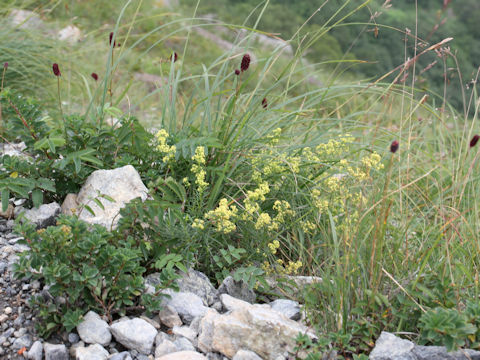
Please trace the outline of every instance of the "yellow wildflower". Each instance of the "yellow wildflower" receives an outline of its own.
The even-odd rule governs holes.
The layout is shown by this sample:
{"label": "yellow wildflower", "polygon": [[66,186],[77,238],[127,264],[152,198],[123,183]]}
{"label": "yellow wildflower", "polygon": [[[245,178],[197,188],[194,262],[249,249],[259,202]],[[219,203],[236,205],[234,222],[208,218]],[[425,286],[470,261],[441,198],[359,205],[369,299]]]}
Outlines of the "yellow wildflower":
{"label": "yellow wildflower", "polygon": [[169,136],[168,132],[164,129],[162,129],[157,132],[156,137],[158,142],[157,149],[159,151],[164,155],[162,160],[163,162],[167,162],[173,159],[175,155],[176,151],[176,146],[174,145],[170,146],[167,144],[167,140]]}
{"label": "yellow wildflower", "polygon": [[215,226],[217,231],[226,234],[228,234],[236,230],[236,225],[232,220],[236,218],[238,211],[237,207],[234,205],[228,206],[228,201],[224,198],[220,200],[218,207],[214,210],[209,211],[205,216],[205,218],[213,222]]}
{"label": "yellow wildflower", "polygon": [[275,240],[270,243],[267,244],[268,247],[270,251],[273,255],[275,255],[280,246],[280,244],[278,240]]}
{"label": "yellow wildflower", "polygon": [[270,215],[266,213],[261,213],[258,217],[257,221],[254,228],[258,230],[269,225],[271,225],[272,220],[271,219]]}
{"label": "yellow wildflower", "polygon": [[192,222],[192,227],[198,229],[203,230],[204,228],[204,220],[200,219],[194,219],[193,224]]}

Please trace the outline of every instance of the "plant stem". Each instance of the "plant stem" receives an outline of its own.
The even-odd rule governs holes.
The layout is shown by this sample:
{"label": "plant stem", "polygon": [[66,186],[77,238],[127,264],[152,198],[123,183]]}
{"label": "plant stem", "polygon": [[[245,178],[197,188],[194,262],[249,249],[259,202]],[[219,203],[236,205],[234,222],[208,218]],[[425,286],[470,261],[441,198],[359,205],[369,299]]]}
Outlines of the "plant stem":
{"label": "plant stem", "polygon": [[65,141],[67,140],[67,136],[66,125],[64,117],[63,112],[61,101],[60,92],[60,79],[61,78],[57,77],[57,89],[59,106],[60,114],[63,125],[64,131]]}

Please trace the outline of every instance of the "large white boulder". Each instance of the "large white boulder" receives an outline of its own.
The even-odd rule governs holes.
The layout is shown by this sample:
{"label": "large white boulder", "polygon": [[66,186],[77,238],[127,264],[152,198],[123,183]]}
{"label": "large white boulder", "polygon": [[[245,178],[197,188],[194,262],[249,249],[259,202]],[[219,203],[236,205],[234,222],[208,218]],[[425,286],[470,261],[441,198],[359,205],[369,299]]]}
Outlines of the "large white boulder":
{"label": "large white boulder", "polygon": [[274,360],[293,350],[296,344],[295,338],[301,333],[306,334],[313,339],[317,337],[304,326],[267,307],[256,305],[249,305],[245,304],[222,316],[213,310],[209,310],[202,320],[200,326],[200,333],[198,339],[198,348],[204,352],[218,352],[230,358],[236,355],[239,350],[249,350],[254,352],[262,358],[268,360]]}
{"label": "large white boulder", "polygon": [[[92,209],[95,215],[91,214],[88,210],[84,208],[80,210],[79,218],[91,224],[99,224],[104,226],[109,230],[116,229],[120,217],[119,212],[127,203],[134,199],[140,197],[144,202],[147,198],[148,194],[148,190],[141,180],[140,176],[133,166],[127,165],[120,168],[109,170],[99,170],[95,171],[90,175],[81,189],[76,200],[80,208],[85,207],[86,204]],[[103,204],[104,209],[98,206],[93,199],[98,199]],[[116,201],[113,202],[105,199],[100,195],[107,195]]]}

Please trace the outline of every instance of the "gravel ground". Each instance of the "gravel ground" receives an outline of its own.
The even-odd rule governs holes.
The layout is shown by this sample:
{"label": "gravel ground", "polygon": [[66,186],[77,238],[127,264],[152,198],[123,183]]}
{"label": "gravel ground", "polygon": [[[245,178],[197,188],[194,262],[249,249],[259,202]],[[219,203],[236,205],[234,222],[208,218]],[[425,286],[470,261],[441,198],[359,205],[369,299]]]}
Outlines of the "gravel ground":
{"label": "gravel ground", "polygon": [[28,350],[34,341],[38,339],[34,331],[35,316],[27,303],[30,296],[37,293],[40,288],[40,283],[36,281],[25,283],[19,280],[13,279],[12,266],[18,257],[17,253],[24,251],[26,247],[17,243],[20,237],[11,232],[14,224],[13,220],[8,220],[0,218],[0,324],[0,359],[25,359],[21,352],[24,347]]}

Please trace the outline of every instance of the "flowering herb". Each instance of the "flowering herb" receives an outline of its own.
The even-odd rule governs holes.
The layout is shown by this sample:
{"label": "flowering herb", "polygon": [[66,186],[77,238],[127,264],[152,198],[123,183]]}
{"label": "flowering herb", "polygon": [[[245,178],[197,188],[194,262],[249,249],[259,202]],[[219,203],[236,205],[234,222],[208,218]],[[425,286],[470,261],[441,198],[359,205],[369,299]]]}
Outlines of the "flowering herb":
{"label": "flowering herb", "polygon": [[398,151],[399,146],[399,142],[396,140],[392,142],[390,146],[390,150],[392,153],[396,153],[397,149]]}
{"label": "flowering herb", "polygon": [[235,70],[235,75],[239,76],[238,75],[240,74],[240,70],[238,69]]}
{"label": "flowering herb", "polygon": [[117,44],[113,39],[114,35],[114,32],[110,32],[109,37],[109,43],[111,47],[112,43],[113,40],[113,47],[115,48],[116,47],[120,47],[120,43]]}
{"label": "flowering herb", "polygon": [[58,77],[62,76],[61,75],[61,71],[60,73],[59,67],[57,63],[54,63],[52,67],[54,75]]}
{"label": "flowering herb", "polygon": [[172,58],[174,63],[176,62],[178,58],[178,54],[176,52],[172,52],[174,53],[170,56],[170,61],[172,61]]}
{"label": "flowering herb", "polygon": [[265,110],[268,106],[268,103],[266,98],[263,98],[262,102],[262,106]]}
{"label": "flowering herb", "polygon": [[479,140],[480,139],[480,135],[474,135],[470,142],[470,146],[471,148],[475,146]]}
{"label": "flowering herb", "polygon": [[8,68],[8,64],[9,66],[8,62],[5,62],[3,66],[6,71]]}
{"label": "flowering herb", "polygon": [[249,54],[245,54],[242,59],[241,64],[241,72],[242,72],[246,71],[249,67],[251,60],[251,58]]}
{"label": "flowering herb", "polygon": [[97,74],[93,72],[91,75],[92,78],[96,81],[98,81],[98,75]]}

